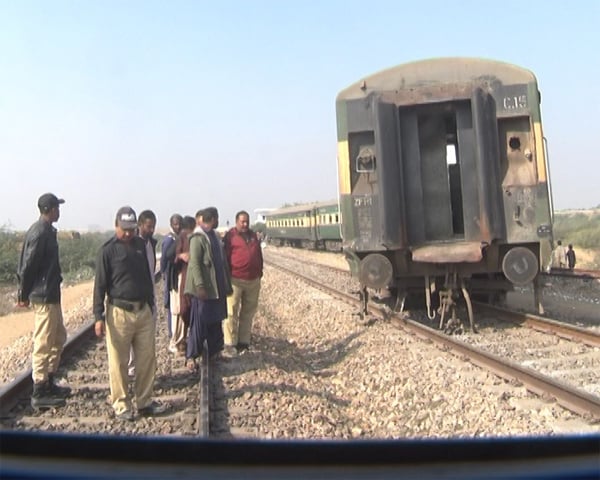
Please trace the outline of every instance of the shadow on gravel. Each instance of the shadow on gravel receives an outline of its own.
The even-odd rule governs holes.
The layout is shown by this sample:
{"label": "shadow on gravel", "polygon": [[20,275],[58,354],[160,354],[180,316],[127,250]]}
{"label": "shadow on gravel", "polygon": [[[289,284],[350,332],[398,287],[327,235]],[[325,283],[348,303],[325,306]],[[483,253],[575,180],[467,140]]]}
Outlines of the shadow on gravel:
{"label": "shadow on gravel", "polygon": [[[260,370],[273,367],[277,370],[289,373],[299,372],[323,378],[336,374],[330,370],[346,357],[356,351],[362,345],[354,341],[363,334],[359,332],[351,335],[322,349],[308,347],[302,348],[284,339],[257,335],[254,339],[254,343],[251,351],[230,359],[222,359],[218,361],[216,373],[222,378],[241,375],[249,371]],[[290,393],[300,396],[323,396],[323,390],[311,390],[292,384],[282,379],[278,382],[259,381],[246,387],[232,390],[227,393],[230,397],[235,398],[248,394],[265,393]],[[347,406],[349,401],[330,394],[327,401],[342,406]]]}

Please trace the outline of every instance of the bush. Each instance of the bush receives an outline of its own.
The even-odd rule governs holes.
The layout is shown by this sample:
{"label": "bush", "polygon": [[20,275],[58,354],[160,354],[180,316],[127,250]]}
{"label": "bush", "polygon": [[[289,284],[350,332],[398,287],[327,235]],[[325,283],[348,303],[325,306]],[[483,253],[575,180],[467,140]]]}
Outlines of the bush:
{"label": "bush", "polygon": [[2,229],[0,231],[0,284],[15,283],[17,266],[24,234],[21,233],[13,232]]}
{"label": "bush", "polygon": [[560,213],[554,216],[554,240],[562,239],[564,244],[575,244],[581,248],[600,249],[600,213],[596,214],[578,213],[562,214]]}
{"label": "bush", "polygon": [[[73,234],[61,232],[58,237],[60,261],[64,280],[70,282],[93,278],[95,269],[95,263],[100,246],[111,236],[112,232]],[[17,281],[16,273],[21,250],[25,234],[24,232],[12,232],[2,229],[0,233],[0,284],[11,284],[16,285]]]}

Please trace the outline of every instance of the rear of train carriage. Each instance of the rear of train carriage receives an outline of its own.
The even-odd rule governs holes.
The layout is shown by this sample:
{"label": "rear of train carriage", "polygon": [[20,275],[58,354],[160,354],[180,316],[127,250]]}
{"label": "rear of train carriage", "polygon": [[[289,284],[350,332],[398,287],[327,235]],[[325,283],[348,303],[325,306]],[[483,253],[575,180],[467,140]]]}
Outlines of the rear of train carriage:
{"label": "rear of train carriage", "polygon": [[392,287],[400,293],[416,288],[430,289],[453,278],[460,283],[466,279],[475,291],[504,291],[536,280],[540,270],[549,260],[552,247],[552,202],[546,151],[542,128],[540,104],[541,98],[535,75],[522,67],[491,60],[467,58],[439,58],[400,65],[364,78],[339,93],[336,100],[339,196],[342,224],[343,247],[352,269],[365,287],[376,289]]}

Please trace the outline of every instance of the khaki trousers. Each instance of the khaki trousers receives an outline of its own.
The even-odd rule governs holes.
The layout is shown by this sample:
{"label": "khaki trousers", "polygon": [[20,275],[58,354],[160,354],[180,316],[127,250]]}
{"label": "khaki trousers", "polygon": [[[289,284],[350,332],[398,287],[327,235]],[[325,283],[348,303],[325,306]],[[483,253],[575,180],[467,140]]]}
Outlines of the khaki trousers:
{"label": "khaki trousers", "polygon": [[134,388],[137,409],[143,408],[151,403],[156,369],[155,338],[155,324],[151,308],[146,304],[139,312],[130,312],[110,304],[107,309],[106,324],[106,333],[109,368],[109,378],[111,402],[116,414],[120,414],[126,411],[133,411],[132,400],[128,391],[128,364],[130,357],[130,351],[133,351],[135,362],[135,383]]}
{"label": "khaki trousers", "polygon": [[223,323],[224,343],[227,345],[236,345],[240,343],[249,345],[251,338],[252,321],[257,309],[261,283],[261,277],[253,280],[247,280],[232,278],[233,294],[227,298],[228,306],[228,316]]}
{"label": "khaki trousers", "polygon": [[32,378],[35,383],[45,382],[48,378],[48,373],[55,373],[58,368],[61,356],[67,337],[67,333],[64,324],[61,306],[60,303],[54,304],[41,304],[33,303],[32,307],[35,313],[34,320],[32,367]]}

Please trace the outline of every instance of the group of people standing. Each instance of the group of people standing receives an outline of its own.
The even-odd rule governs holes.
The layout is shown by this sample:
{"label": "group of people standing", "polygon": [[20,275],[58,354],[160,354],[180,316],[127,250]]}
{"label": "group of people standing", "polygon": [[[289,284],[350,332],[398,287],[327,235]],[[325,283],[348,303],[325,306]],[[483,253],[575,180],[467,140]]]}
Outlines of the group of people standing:
{"label": "group of people standing", "polygon": [[553,268],[566,269],[573,270],[575,266],[576,262],[576,255],[572,244],[569,244],[567,249],[564,248],[561,240],[557,240],[557,244],[552,253],[550,264],[547,269]]}
{"label": "group of people standing", "polygon": [[249,215],[245,210],[236,213],[236,225],[226,232],[222,240],[217,232],[219,218],[217,208],[209,207],[196,212],[194,229],[190,218],[175,214],[170,218],[171,231],[163,242],[161,254],[161,270],[164,280],[164,306],[167,311],[170,338],[169,350],[174,353],[185,352],[186,366],[192,372],[198,370],[198,360],[206,340],[209,356],[213,357],[221,352],[227,357],[235,356],[249,348],[252,321],[257,309],[263,266],[262,252],[259,238],[249,227]]}
{"label": "group of people standing", "polygon": [[[152,416],[167,413],[169,406],[152,399],[156,368],[156,330],[157,312],[154,294],[156,281],[162,276],[165,288],[163,302],[167,315],[170,351],[185,353],[185,364],[190,371],[195,372],[205,341],[211,358],[221,354],[230,357],[249,348],[252,322],[257,309],[263,265],[262,253],[259,238],[249,227],[249,214],[243,210],[236,214],[236,225],[221,239],[216,231],[219,219],[218,211],[214,206],[199,210],[194,217],[171,215],[170,232],[162,242],[160,269],[156,269],[156,215],[150,210],[144,210],[138,217],[132,207],[124,206],[116,212],[115,233],[99,250],[96,265],[93,299],[94,326],[97,337],[106,337],[109,367],[110,401],[117,419],[131,421],[135,420],[133,399],[129,393],[129,380],[134,382],[133,387],[138,416]],[[34,342],[32,361],[32,377],[34,382],[31,404],[36,409],[50,408],[64,405],[71,389],[56,382],[55,377],[66,338],[60,300],[61,273],[56,229],[51,225],[59,219],[60,206],[65,201],[48,192],[38,199],[40,218],[26,234],[18,266],[18,306],[25,307],[32,305],[35,311]]]}

